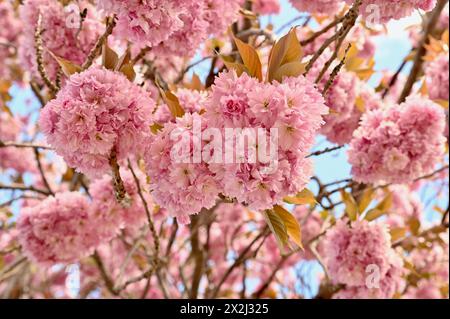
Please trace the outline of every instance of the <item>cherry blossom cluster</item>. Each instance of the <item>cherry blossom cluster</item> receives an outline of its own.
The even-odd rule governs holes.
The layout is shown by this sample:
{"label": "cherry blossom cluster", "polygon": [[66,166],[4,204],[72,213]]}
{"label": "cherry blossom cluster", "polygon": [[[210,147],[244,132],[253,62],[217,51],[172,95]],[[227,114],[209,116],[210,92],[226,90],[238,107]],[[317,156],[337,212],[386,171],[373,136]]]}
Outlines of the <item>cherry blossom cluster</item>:
{"label": "cherry blossom cluster", "polygon": [[[146,224],[147,218],[144,206],[142,200],[139,196],[136,182],[132,174],[129,170],[121,170],[121,175],[127,194],[130,198],[131,204],[126,207],[118,203],[114,196],[114,191],[111,175],[105,175],[101,178],[94,181],[89,188],[92,199],[92,204],[91,208],[94,212],[94,218],[102,221],[102,227],[96,231],[99,241],[106,242],[117,236],[120,230],[125,229],[132,232],[138,232],[141,227]],[[144,192],[146,202],[150,211],[153,212],[153,201],[148,192]],[[135,174],[139,174],[138,180],[142,189],[147,189],[145,179],[139,171]]]}
{"label": "cherry blossom cluster", "polygon": [[6,67],[7,59],[12,55],[13,47],[17,46],[17,42],[22,29],[22,23],[18,18],[11,3],[7,1],[2,1],[4,2],[0,2],[0,78],[5,79],[9,79],[8,72],[8,68]]}
{"label": "cherry blossom cluster", "polygon": [[[395,292],[399,291],[402,281],[401,277],[402,273],[403,261],[395,252],[391,247],[391,241],[388,229],[384,224],[371,224],[366,221],[358,221],[348,224],[344,220],[339,220],[334,227],[329,230],[323,240],[323,245],[322,249],[325,260],[326,266],[330,274],[331,280],[337,284],[344,284],[346,288],[333,297],[338,298],[392,298]],[[375,272],[377,282],[371,282],[368,276]]]}
{"label": "cherry blossom cluster", "polygon": [[[34,164],[33,152],[29,149],[20,149],[12,147],[8,147],[4,148],[0,148],[0,169],[12,169],[19,173],[23,173],[28,171],[35,172],[36,168]],[[23,123],[6,112],[0,112],[0,142],[14,142],[18,140],[22,129]]]}
{"label": "cherry blossom cluster", "polygon": [[[146,155],[147,171],[153,183],[153,194],[157,203],[166,208],[184,222],[188,222],[187,215],[199,212],[203,208],[211,208],[220,194],[234,198],[254,209],[269,209],[275,204],[280,203],[287,194],[294,194],[305,187],[311,175],[311,161],[305,158],[314,142],[314,134],[322,125],[322,116],[328,112],[321,95],[305,77],[286,78],[283,83],[265,84],[245,74],[238,76],[235,71],[221,72],[204,104],[206,112],[203,116],[188,113],[182,118],[173,123],[166,124],[162,132],[153,139]],[[218,128],[223,133],[220,138],[226,137],[225,128],[260,128],[264,130],[264,138],[271,138],[271,128],[277,129],[280,144],[277,153],[276,166],[272,172],[268,173],[269,163],[253,162],[248,158],[249,153],[245,153],[243,159],[235,160],[230,163],[226,161],[223,154],[211,156],[220,156],[219,162],[210,161],[208,165],[204,163],[176,163],[170,158],[174,143],[169,137],[178,130],[179,137],[185,131],[191,130],[194,120],[201,121],[201,130],[204,131],[208,128]],[[191,141],[188,156],[192,159],[196,137],[191,131]],[[261,140],[260,147],[268,147]],[[231,147],[235,147],[236,141],[231,141]],[[181,103],[187,105],[187,99]],[[257,148],[256,143],[250,146]]]}
{"label": "cherry blossom cluster", "polygon": [[96,243],[95,239],[92,235],[95,229],[102,226],[93,223],[93,221],[86,196],[77,192],[63,192],[47,198],[38,204],[23,208],[20,215],[17,225],[19,233],[19,239],[25,253],[34,261],[39,263],[50,264],[60,262],[71,263],[89,255]]}
{"label": "cherry blossom cluster", "polygon": [[227,30],[225,29],[238,18],[238,10],[240,6],[240,0],[204,0],[200,1],[190,0],[151,0],[143,2],[135,0],[131,1],[115,0],[98,0],[98,8],[108,15],[116,14],[118,20],[115,35],[122,39],[129,39],[143,47],[152,47],[155,53],[161,55],[168,55],[191,56],[203,41],[211,34],[219,35]]}
{"label": "cherry blossom cluster", "polygon": [[[342,70],[334,79],[332,85],[326,93],[325,99],[327,106],[331,109],[330,113],[324,117],[325,125],[321,128],[320,133],[326,136],[329,141],[341,145],[346,144],[350,142],[354,131],[358,128],[360,119],[362,115],[362,111],[367,111],[377,109],[382,105],[381,100],[377,93],[371,87],[359,80],[355,73],[344,70]],[[318,60],[308,74],[308,78],[313,82],[319,76],[324,65],[331,56],[331,52],[327,50]],[[319,89],[323,90],[330,80],[330,74],[325,74],[318,84]],[[363,103],[359,108],[357,103]]]}
{"label": "cherry blossom cluster", "polygon": [[363,116],[360,126],[355,132],[349,148],[349,162],[352,166],[353,178],[357,181],[365,183],[406,183],[411,182],[415,179],[432,172],[444,154],[445,138],[443,134],[446,121],[443,108],[429,100],[416,96],[411,96],[402,104],[367,112]]}
{"label": "cherry blossom cluster", "polygon": [[77,168],[79,171],[95,177],[100,177],[108,171],[111,152],[115,151],[119,161],[142,153],[145,142],[150,134],[149,127],[152,122],[151,116],[155,103],[151,97],[140,87],[132,83],[121,73],[112,71],[97,67],[93,67],[83,72],[72,75],[54,100],[50,101],[41,112],[40,126],[48,141],[70,166]]}
{"label": "cherry blossom cluster", "polygon": [[444,100],[444,101],[449,99],[449,56],[448,52],[443,52],[445,53],[440,54],[436,59],[429,63],[425,71],[426,75],[426,80],[427,86],[429,93],[429,97],[433,100]]}
{"label": "cherry blossom cluster", "polygon": [[[399,19],[411,15],[414,10],[419,9],[429,11],[433,9],[436,3],[436,0],[363,0],[360,9],[361,15],[365,18],[370,18],[375,23],[385,23],[392,19]],[[353,0],[321,0],[317,1],[303,0],[290,0],[291,4],[300,11],[323,14],[337,14],[343,7],[345,3],[348,5],[353,5],[355,1]]]}
{"label": "cherry blossom cluster", "polygon": [[[59,69],[58,62],[51,56],[51,52],[55,55],[80,65],[84,62],[88,54],[94,45],[103,27],[101,23],[97,18],[95,8],[87,1],[81,1],[77,5],[73,4],[68,9],[78,7],[78,10],[69,10],[62,5],[59,1],[45,0],[26,0],[20,7],[20,18],[23,22],[24,30],[23,34],[20,39],[19,50],[19,58],[24,67],[31,73],[33,77],[40,78],[38,71],[36,51],[35,35],[39,16],[42,15],[41,35],[44,49],[43,56],[43,61],[47,73],[51,79],[55,80]],[[88,14],[84,21],[80,30],[79,15],[86,7]]]}
{"label": "cherry blossom cluster", "polygon": [[[373,22],[378,23],[385,23],[392,19],[398,19],[409,16],[413,13],[414,10],[420,9],[426,11],[432,10],[436,4],[436,0],[363,0],[360,11],[363,17],[373,19]],[[355,2],[352,0],[344,0],[347,4],[351,5]]]}
{"label": "cherry blossom cluster", "polygon": [[[189,223],[189,215],[196,214],[200,212],[203,208],[209,208],[213,207],[217,200],[220,191],[219,186],[214,174],[210,170],[206,163],[193,163],[189,161],[185,163],[178,163],[173,161],[171,157],[176,142],[173,138],[174,134],[179,134],[180,136],[184,133],[190,134],[193,143],[195,137],[192,129],[194,121],[201,122],[200,116],[196,113],[193,114],[187,113],[182,118],[178,118],[175,122],[170,122],[165,125],[162,131],[155,136],[150,138],[146,143],[149,143],[148,149],[145,154],[146,172],[150,178],[152,194],[156,203],[165,208],[172,216],[177,217],[178,222],[185,224]],[[187,156],[192,157],[194,152],[193,145],[188,144],[189,150]],[[198,128],[202,131],[206,129],[206,122],[202,122],[202,127]]]}
{"label": "cherry blossom cluster", "polygon": [[307,12],[323,14],[334,14],[339,12],[339,10],[343,8],[343,2],[338,0],[320,0],[316,1],[302,0],[290,0],[291,4],[298,10],[302,12]]}
{"label": "cherry blossom cluster", "polygon": [[280,5],[279,0],[257,0],[253,2],[253,5],[252,10],[262,15],[274,14],[278,14],[280,11]]}

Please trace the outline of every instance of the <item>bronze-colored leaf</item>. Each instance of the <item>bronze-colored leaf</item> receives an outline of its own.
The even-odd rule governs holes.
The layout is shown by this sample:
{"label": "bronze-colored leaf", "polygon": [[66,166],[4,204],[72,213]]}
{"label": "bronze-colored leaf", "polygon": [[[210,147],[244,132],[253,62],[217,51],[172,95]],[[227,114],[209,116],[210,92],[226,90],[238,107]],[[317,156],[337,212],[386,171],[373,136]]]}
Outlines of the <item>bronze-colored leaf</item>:
{"label": "bronze-colored leaf", "polygon": [[359,214],[359,211],[358,206],[354,198],[351,194],[346,192],[342,190],[341,193],[342,201],[344,202],[345,206],[345,210],[347,215],[351,221],[356,221]]}
{"label": "bronze-colored leaf", "polygon": [[182,117],[185,113],[179,102],[178,98],[170,91],[165,91],[167,92],[162,92],[163,97],[171,113],[175,118],[180,117]]}
{"label": "bronze-colored leaf", "polygon": [[107,69],[111,70],[115,70],[116,67],[119,61],[119,57],[117,53],[108,46],[107,42],[106,40],[102,48],[102,65]]}
{"label": "bronze-colored leaf", "polygon": [[369,210],[365,216],[364,220],[370,221],[374,220],[386,214],[387,212],[375,208],[370,210]]}
{"label": "bronze-colored leaf", "polygon": [[279,215],[285,226],[288,234],[292,241],[299,247],[303,250],[302,238],[301,229],[300,225],[294,216],[282,206],[278,205],[274,206],[274,211]]}
{"label": "bronze-colored leaf", "polygon": [[250,76],[255,77],[262,82],[262,65],[257,52],[252,46],[244,42],[237,38],[238,37],[233,36],[240,55],[245,66],[248,71]]}
{"label": "bronze-colored leaf", "polygon": [[360,212],[364,212],[373,200],[375,192],[373,188],[371,187],[369,187],[364,190],[362,195],[359,201],[358,207]]}
{"label": "bronze-colored leaf", "polygon": [[273,77],[273,80],[275,80],[279,82],[282,82],[283,77],[297,77],[305,73],[305,63],[303,63],[299,61],[294,61],[296,62],[290,62],[283,65],[278,68],[275,73]]}
{"label": "bronze-colored leaf", "polygon": [[57,61],[61,68],[64,74],[68,77],[69,77],[73,74],[80,72],[82,70],[81,66],[78,65],[70,61],[63,58],[57,56],[50,51],[48,51],[53,58]]}
{"label": "bronze-colored leaf", "polygon": [[292,28],[288,34],[283,37],[278,41],[274,45],[269,56],[269,63],[267,77],[267,82],[272,82],[275,78],[276,73],[279,68],[284,65],[288,63],[295,62],[301,62],[303,55],[303,50],[299,41],[296,34],[295,28]]}
{"label": "bronze-colored leaf", "polygon": [[234,70],[238,76],[242,75],[244,73],[249,73],[249,72],[245,66],[243,64],[235,62],[234,61],[231,57],[220,55],[221,58],[227,69],[231,71],[232,70]]}
{"label": "bronze-colored leaf", "polygon": [[317,203],[317,202],[314,195],[309,189],[305,188],[295,196],[290,196],[283,198],[286,203],[298,205],[303,205],[308,204],[313,205]]}
{"label": "bronze-colored leaf", "polygon": [[265,218],[268,225],[270,229],[274,235],[276,239],[277,245],[278,245],[281,252],[284,253],[284,247],[288,244],[288,240],[289,236],[288,237],[287,229],[283,221],[279,215],[273,210],[266,210],[264,213]]}
{"label": "bronze-colored leaf", "polygon": [[128,79],[131,82],[133,82],[136,76],[136,74],[134,70],[133,65],[130,63],[126,63],[128,64],[124,64],[120,69],[119,72],[123,73]]}

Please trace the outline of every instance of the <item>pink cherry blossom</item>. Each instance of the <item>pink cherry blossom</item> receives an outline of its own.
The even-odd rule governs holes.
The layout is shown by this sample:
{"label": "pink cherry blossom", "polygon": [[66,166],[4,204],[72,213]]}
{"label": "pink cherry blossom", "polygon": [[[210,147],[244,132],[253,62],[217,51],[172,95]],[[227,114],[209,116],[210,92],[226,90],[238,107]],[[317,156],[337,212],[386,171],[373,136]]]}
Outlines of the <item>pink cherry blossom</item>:
{"label": "pink cherry blossom", "polygon": [[429,173],[434,169],[443,154],[445,139],[443,135],[445,126],[445,114],[440,106],[428,100],[415,96],[407,98],[405,103],[398,106],[392,106],[385,109],[370,111],[363,116],[361,125],[355,133],[349,149],[349,161],[352,166],[352,173],[355,180],[366,183],[406,183]]}
{"label": "pink cherry blossom", "polygon": [[54,100],[50,101],[41,112],[40,127],[46,136],[48,143],[55,147],[57,153],[63,157],[68,164],[82,172],[94,176],[101,176],[108,171],[110,153],[115,148],[119,161],[132,156],[138,156],[143,150],[144,142],[150,134],[151,116],[154,106],[154,102],[143,89],[129,81],[123,74],[100,68],[93,67],[81,73],[72,75]]}
{"label": "pink cherry blossom", "polygon": [[90,215],[89,204],[85,196],[76,192],[67,192],[65,193],[59,193],[55,196],[49,197],[37,205],[24,208],[21,212],[18,222],[19,240],[26,254],[35,262],[51,264],[59,262],[68,263],[75,262],[91,253],[93,245],[97,244],[93,239],[91,234],[96,225],[91,224],[92,219]]}

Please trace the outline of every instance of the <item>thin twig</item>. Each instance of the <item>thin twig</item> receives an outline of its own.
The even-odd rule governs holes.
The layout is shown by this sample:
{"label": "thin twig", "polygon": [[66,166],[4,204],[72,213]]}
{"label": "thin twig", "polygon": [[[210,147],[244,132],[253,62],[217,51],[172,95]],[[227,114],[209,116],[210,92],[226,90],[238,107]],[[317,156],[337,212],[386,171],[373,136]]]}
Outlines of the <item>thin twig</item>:
{"label": "thin twig", "polygon": [[42,15],[43,14],[39,13],[36,27],[35,32],[35,41],[36,59],[38,71],[42,79],[53,95],[55,95],[58,91],[57,87],[49,78],[44,66],[43,57],[43,52],[42,29]]}
{"label": "thin twig", "polygon": [[423,58],[427,51],[426,46],[429,43],[431,34],[432,34],[439,20],[442,11],[447,4],[448,0],[439,0],[436,6],[429,16],[429,19],[417,49],[412,68],[406,82],[402,92],[398,101],[398,103],[404,102],[411,92],[414,85],[422,69],[423,63],[424,62]]}
{"label": "thin twig", "polygon": [[4,142],[0,141],[0,148],[12,147],[21,148],[31,148],[48,150],[52,150],[53,149],[49,146],[35,144],[29,143],[11,142]]}
{"label": "thin twig", "polygon": [[108,18],[107,20],[107,24],[105,32],[99,37],[95,45],[90,52],[82,66],[82,70],[86,70],[87,69],[92,65],[94,61],[99,55],[101,51],[101,49],[103,45],[109,36],[110,35],[112,34],[113,30],[116,25],[116,17],[115,14],[112,18]]}
{"label": "thin twig", "polygon": [[308,155],[307,158],[311,157],[318,156],[341,149],[345,146],[342,145],[340,146],[339,146],[327,148],[326,149],[314,152]]}
{"label": "thin twig", "polygon": [[52,195],[51,194],[50,192],[46,190],[38,189],[32,186],[28,186],[17,184],[5,185],[0,183],[0,190],[13,190],[26,191],[30,191],[42,194],[48,196]]}
{"label": "thin twig", "polygon": [[54,192],[53,192],[47,179],[44,172],[40,158],[39,148],[33,148],[33,149],[35,155],[35,159],[43,182],[45,186],[51,195],[54,195]]}

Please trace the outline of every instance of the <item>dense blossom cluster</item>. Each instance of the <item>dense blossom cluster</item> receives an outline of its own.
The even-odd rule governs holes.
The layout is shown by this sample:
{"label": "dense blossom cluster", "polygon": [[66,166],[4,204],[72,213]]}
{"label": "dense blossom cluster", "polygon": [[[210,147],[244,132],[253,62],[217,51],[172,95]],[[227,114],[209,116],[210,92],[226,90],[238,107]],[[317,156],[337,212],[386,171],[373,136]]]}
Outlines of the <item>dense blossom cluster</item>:
{"label": "dense blossom cluster", "polygon": [[[216,80],[207,103],[205,117],[210,125],[221,128],[259,128],[265,130],[266,140],[270,141],[272,128],[277,128],[279,140],[276,165],[272,171],[269,163],[256,162],[252,163],[247,152],[241,161],[233,164],[217,165],[213,168],[218,175],[224,190],[225,195],[236,198],[241,202],[246,203],[253,209],[266,209],[280,202],[284,196],[295,193],[304,188],[309,180],[312,166],[310,160],[305,158],[314,142],[314,135],[323,123],[322,118],[328,111],[320,94],[311,82],[304,77],[290,78],[285,78],[283,83],[263,84],[243,73],[239,78],[234,71],[221,74]],[[268,147],[259,140],[250,147]]]}
{"label": "dense blossom cluster", "polygon": [[39,263],[74,262],[92,252],[91,249],[96,244],[92,235],[94,229],[101,225],[94,225],[90,217],[89,204],[85,196],[80,193],[74,192],[67,192],[65,193],[59,193],[55,196],[48,197],[37,205],[24,208],[21,213],[17,224],[20,242],[26,253],[31,259]]}
{"label": "dense blossom cluster", "polygon": [[[365,298],[448,298],[449,275],[448,200],[448,3],[432,29],[428,10],[441,9],[445,1],[429,0],[249,0],[0,0],[0,298],[318,298],[352,299]],[[393,70],[383,54],[392,48],[392,31],[409,34],[397,51],[406,58]],[[420,22],[402,30],[404,22],[387,23],[411,15],[423,15]],[[300,11],[289,21],[265,16],[287,11],[293,6]],[[353,22],[351,7],[362,3]],[[341,162],[345,151],[349,161]],[[416,50],[426,40],[423,50]]]}
{"label": "dense blossom cluster", "polygon": [[[44,48],[43,59],[46,71],[51,79],[55,79],[59,69],[57,61],[51,56],[50,52],[62,58],[81,65],[94,45],[103,27],[96,17],[95,9],[88,1],[82,1],[75,5],[79,10],[67,10],[59,1],[45,0],[26,0],[20,8],[20,17],[23,23],[24,29],[24,33],[20,40],[19,51],[19,57],[21,62],[27,70],[31,72],[32,76],[40,78],[38,71],[35,38],[35,33],[39,16],[42,16],[41,35]],[[84,21],[80,30],[79,14],[85,9],[87,9],[88,14]]]}
{"label": "dense blossom cluster", "polygon": [[448,52],[439,55],[436,59],[429,63],[428,67],[426,69],[426,80],[427,86],[429,93],[430,98],[434,100],[444,100],[444,101],[449,99],[449,56]]}
{"label": "dense blossom cluster", "polygon": [[[189,147],[188,153],[181,156],[188,156],[188,158],[182,158],[178,163],[172,158],[175,144],[183,134],[188,134],[192,143],[199,142],[194,140],[195,137],[192,129],[194,121],[201,122],[200,115],[187,113],[183,118],[177,119],[175,123],[171,122],[167,123],[158,135],[150,138],[151,142],[145,155],[147,167],[146,171],[150,178],[152,193],[156,202],[167,210],[169,214],[177,218],[180,223],[184,224],[189,223],[189,215],[196,214],[200,212],[202,208],[211,208],[215,203],[218,198],[219,192],[219,187],[214,175],[209,169],[206,163],[193,163],[191,159],[194,151],[193,145],[190,141],[187,146]],[[199,129],[202,131],[206,129],[204,121]]]}
{"label": "dense blossom cluster", "polygon": [[445,124],[445,115],[443,109],[438,105],[429,100],[415,96],[411,96],[403,104],[368,112],[363,116],[361,124],[355,133],[350,145],[349,156],[349,161],[352,166],[352,174],[356,181],[367,183],[378,183],[382,182],[395,183],[406,183],[431,172],[444,153],[445,139],[443,135]]}
{"label": "dense blossom cluster", "polygon": [[333,14],[338,13],[341,8],[343,8],[343,2],[336,0],[320,0],[316,1],[304,0],[290,0],[291,4],[298,10],[303,12],[304,11],[313,13],[326,14]]}
{"label": "dense blossom cluster", "polygon": [[109,15],[115,14],[118,19],[118,25],[115,33],[119,38],[132,40],[142,46],[152,47],[154,52],[160,55],[192,56],[201,43],[211,34],[221,35],[229,25],[237,19],[240,0],[204,0],[200,1],[188,0],[173,0],[169,1],[157,0],[146,1],[98,0],[98,7]]}
{"label": "dense blossom cluster", "polygon": [[[387,228],[382,224],[370,224],[366,221],[360,221],[354,222],[348,225],[340,219],[335,226],[327,232],[326,236],[323,243],[323,251],[325,258],[325,262],[331,277],[331,280],[337,284],[345,284],[348,290],[342,292],[335,298],[348,298],[350,293],[354,299],[356,297],[363,298],[373,297],[384,298],[391,298],[397,290],[401,278],[403,262],[391,247],[390,236]],[[372,290],[368,279],[368,275],[376,270],[379,281],[379,286]],[[373,271],[370,267],[374,267]]]}
{"label": "dense blossom cluster", "polygon": [[274,14],[276,14],[280,12],[280,5],[279,0],[257,0],[253,2],[253,11],[263,15]]}
{"label": "dense blossom cluster", "polygon": [[153,46],[168,39],[171,34],[179,30],[183,27],[182,14],[188,14],[186,4],[193,2],[189,0],[168,1],[162,0],[141,1],[135,0],[131,1],[117,0],[97,0],[98,8],[109,15],[116,14],[118,19],[116,33],[122,38],[148,46]]}
{"label": "dense blossom cluster", "polygon": [[[0,148],[0,170],[5,169],[13,169],[19,173],[23,173],[28,171],[35,172],[36,168],[34,164],[33,152],[29,149],[20,149],[12,147],[7,147],[5,148]],[[0,142],[13,142],[18,140],[21,130],[23,124],[18,120],[5,112],[0,112]]]}
{"label": "dense blossom cluster", "polygon": [[82,172],[94,176],[101,176],[108,171],[111,152],[115,150],[119,161],[134,155],[139,155],[150,132],[151,117],[154,107],[154,102],[143,89],[129,81],[123,74],[100,68],[94,67],[81,73],[72,75],[55,99],[49,102],[41,112],[40,126],[47,138],[48,143],[55,147],[56,151],[65,159],[68,164]]}
{"label": "dense blossom cluster", "polygon": [[[327,106],[332,110],[324,119],[326,124],[321,128],[320,133],[326,136],[329,141],[341,145],[349,143],[352,138],[353,133],[358,127],[362,112],[376,109],[380,107],[381,101],[380,97],[371,87],[359,80],[355,73],[342,70],[335,78],[325,97]],[[308,78],[313,82],[319,76],[323,66],[331,55],[331,51],[326,51],[319,59],[308,74]],[[331,76],[325,73],[318,85],[320,90],[324,90]]]}
{"label": "dense blossom cluster", "polygon": [[[141,226],[145,225],[146,221],[146,213],[141,199],[138,194],[138,189],[132,173],[128,170],[123,170],[121,174],[127,194],[130,198],[131,204],[129,207],[125,207],[118,203],[114,196],[114,190],[111,176],[106,175],[101,178],[94,181],[89,188],[92,199],[92,205],[91,209],[94,210],[93,217],[102,222],[102,227],[95,232],[100,241],[106,242],[116,236],[121,229],[127,229],[133,231],[138,231]],[[145,194],[145,199],[150,210],[153,210],[152,199],[146,191]],[[139,173],[139,178],[140,187],[146,190],[145,183],[145,179]]]}
{"label": "dense blossom cluster", "polygon": [[22,24],[16,15],[12,5],[8,1],[0,2],[0,79],[7,79],[8,69],[5,64],[6,64],[7,60],[12,54],[14,50],[13,49],[17,44],[18,39],[22,29]]}
{"label": "dense blossom cluster", "polygon": [[[427,11],[432,10],[436,4],[436,0],[363,0],[360,11],[363,17],[369,18],[376,23],[385,23],[392,19],[399,19],[411,15],[414,10],[419,9]],[[352,0],[344,0],[347,4],[351,5],[355,2]]]}
{"label": "dense blossom cluster", "polygon": [[422,217],[424,208],[417,193],[412,190],[411,188],[406,185],[394,185],[389,188],[389,191],[392,197],[392,206],[389,210],[393,212],[388,215],[386,222],[392,229],[400,227],[406,227],[412,220],[420,221]]}

